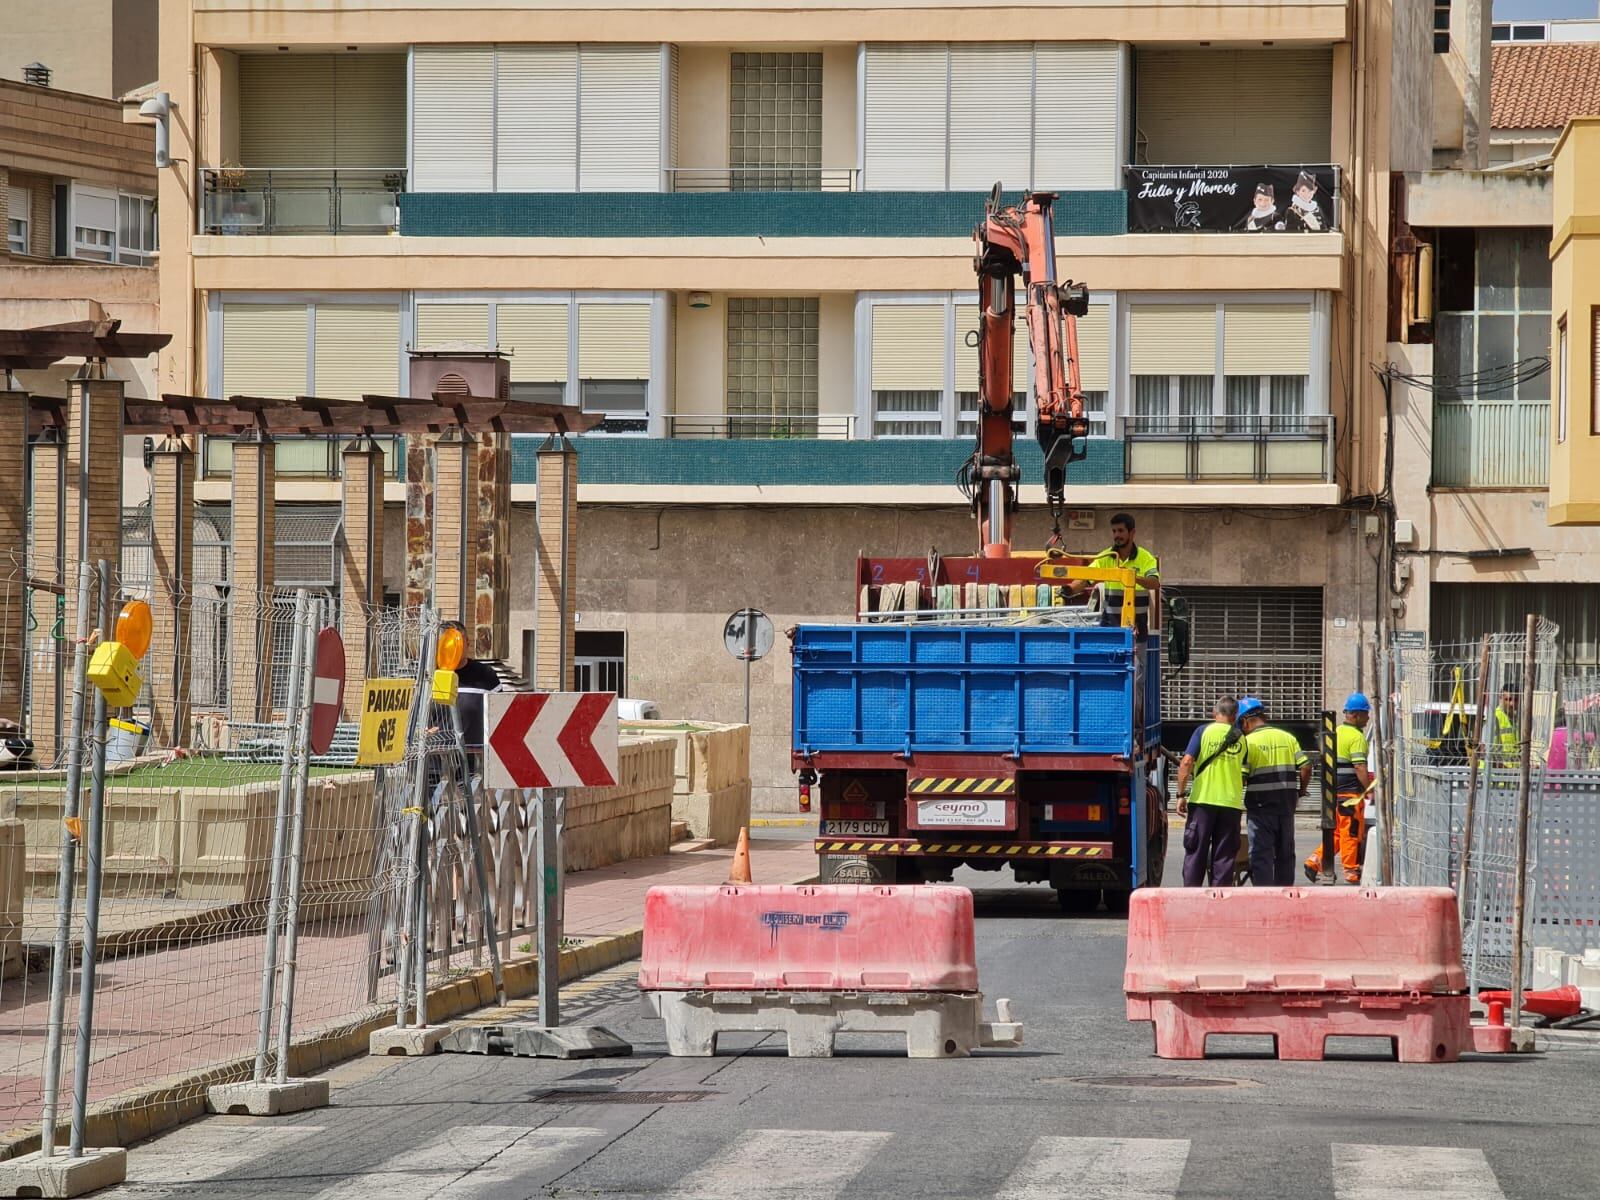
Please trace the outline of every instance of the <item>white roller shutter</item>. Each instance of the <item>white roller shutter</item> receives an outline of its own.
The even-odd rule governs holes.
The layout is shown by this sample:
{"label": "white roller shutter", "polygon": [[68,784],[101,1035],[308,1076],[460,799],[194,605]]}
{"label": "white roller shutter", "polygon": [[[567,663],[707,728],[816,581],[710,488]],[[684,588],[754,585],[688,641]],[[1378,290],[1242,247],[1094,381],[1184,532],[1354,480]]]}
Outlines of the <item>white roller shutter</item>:
{"label": "white roller shutter", "polygon": [[[1123,143],[1117,120],[1119,91],[1121,83],[1121,51],[1111,43],[1040,43],[1035,47],[1034,154],[1033,185],[1036,190],[1108,189],[1122,186]],[[1199,111],[1209,111],[1214,105],[1200,104]]]}
{"label": "white roller shutter", "polygon": [[1109,392],[1110,307],[1103,304],[1092,304],[1084,317],[1076,319],[1079,356],[1080,386],[1086,392]]}
{"label": "white roller shutter", "polygon": [[515,383],[565,383],[567,376],[568,354],[568,309],[566,303],[522,304],[500,303],[496,310],[496,337],[499,349],[510,356],[509,368],[511,381]]}
{"label": "white roller shutter", "polygon": [[1214,304],[1147,304],[1132,306],[1130,310],[1130,371],[1137,375],[1214,375],[1216,362],[1216,312]]}
{"label": "white roller shutter", "polygon": [[954,190],[989,190],[998,179],[1008,189],[1026,189],[1030,179],[1030,131],[1026,122],[1002,118],[1002,114],[1027,111],[1032,71],[1032,48],[1026,44],[954,45],[949,50],[950,104],[949,127],[949,189]]}
{"label": "white roller shutter", "polygon": [[390,54],[348,54],[334,58],[334,124],[335,156],[332,163],[338,167],[403,168],[406,161],[405,56]]}
{"label": "white roller shutter", "polygon": [[336,163],[334,66],[332,55],[275,55],[240,55],[238,67],[239,97],[239,154],[241,163],[248,168],[326,167]]}
{"label": "white roller shutter", "polygon": [[1307,375],[1310,369],[1311,314],[1309,305],[1257,305],[1227,304],[1224,313],[1224,372],[1229,375],[1255,376],[1264,375]]}
{"label": "white roller shutter", "polygon": [[494,190],[494,52],[492,48],[418,46],[413,51],[413,167],[410,189],[421,192],[482,192]]}
{"label": "white roller shutter", "polygon": [[659,46],[583,48],[580,57],[579,145],[580,157],[579,186],[582,191],[660,191],[662,160],[662,58]]}
{"label": "white roller shutter", "polygon": [[942,190],[946,189],[948,53],[944,45],[869,45],[866,52],[865,107],[864,188],[875,190]]}
{"label": "white roller shutter", "polygon": [[422,302],[416,305],[414,345],[418,349],[427,349],[454,342],[463,342],[478,346],[489,346],[488,304],[451,304]]}
{"label": "white roller shutter", "polygon": [[582,380],[648,380],[650,376],[650,308],[649,304],[619,303],[615,304],[585,304],[579,306],[579,373]]}
{"label": "white roller shutter", "polygon": [[313,394],[322,397],[356,400],[367,394],[394,396],[399,394],[399,309],[391,305],[319,305],[315,307]]}
{"label": "white roller shutter", "polygon": [[872,388],[876,391],[944,391],[945,333],[944,306],[937,304],[877,304],[872,307],[872,353],[871,368]]}
{"label": "white roller shutter", "polygon": [[307,391],[307,307],[302,303],[278,304],[225,304],[223,308],[223,396],[238,395],[278,399],[295,397]]}
{"label": "white roller shutter", "polygon": [[574,191],[577,187],[577,103],[578,49],[571,45],[501,46],[497,52],[497,120],[496,127],[497,189],[501,191]]}
{"label": "white roller shutter", "polygon": [[[1331,152],[1331,49],[1239,50],[1137,50],[1137,130],[1143,162],[1161,164],[1287,164],[1327,162]],[[1202,97],[1219,98],[1217,103],[1196,103]]]}
{"label": "white roller shutter", "polygon": [[26,187],[8,186],[8,219],[22,221],[31,223],[32,215],[32,191]]}

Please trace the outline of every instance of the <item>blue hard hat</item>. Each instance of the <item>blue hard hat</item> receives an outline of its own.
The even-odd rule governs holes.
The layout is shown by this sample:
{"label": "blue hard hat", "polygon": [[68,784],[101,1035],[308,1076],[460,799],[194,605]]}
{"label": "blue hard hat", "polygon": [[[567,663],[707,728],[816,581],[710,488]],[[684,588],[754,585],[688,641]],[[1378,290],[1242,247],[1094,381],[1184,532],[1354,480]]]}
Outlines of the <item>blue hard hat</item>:
{"label": "blue hard hat", "polygon": [[1365,694],[1357,692],[1350,695],[1345,702],[1344,711],[1348,713],[1361,713],[1370,712],[1370,704]]}
{"label": "blue hard hat", "polygon": [[1240,702],[1237,715],[1240,720],[1264,711],[1264,703],[1257,697],[1245,697]]}

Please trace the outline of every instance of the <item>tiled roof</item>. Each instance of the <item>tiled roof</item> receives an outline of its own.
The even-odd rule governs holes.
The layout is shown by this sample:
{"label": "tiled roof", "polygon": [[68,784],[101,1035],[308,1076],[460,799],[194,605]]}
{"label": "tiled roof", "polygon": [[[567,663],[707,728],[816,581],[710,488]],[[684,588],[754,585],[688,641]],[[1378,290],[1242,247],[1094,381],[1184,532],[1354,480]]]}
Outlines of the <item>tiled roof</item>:
{"label": "tiled roof", "polygon": [[1557,43],[1524,45],[1499,45],[1492,47],[1491,103],[1492,127],[1496,129],[1560,128],[1573,116],[1600,115],[1600,43]]}

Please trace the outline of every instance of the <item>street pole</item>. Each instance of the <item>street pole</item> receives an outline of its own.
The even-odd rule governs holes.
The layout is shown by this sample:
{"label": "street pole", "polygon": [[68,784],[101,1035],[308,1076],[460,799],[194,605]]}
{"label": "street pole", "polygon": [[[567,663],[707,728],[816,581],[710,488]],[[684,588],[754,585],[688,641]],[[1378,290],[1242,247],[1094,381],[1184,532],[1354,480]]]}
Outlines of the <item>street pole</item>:
{"label": "street pole", "polygon": [[429,855],[430,849],[427,780],[429,756],[429,721],[432,715],[431,689],[429,683],[437,654],[438,628],[437,613],[432,613],[423,643],[419,680],[421,692],[419,710],[419,749],[411,808],[414,821],[412,836],[415,888],[407,890],[414,904],[412,943],[415,1024],[419,1028],[427,1027],[427,948],[430,901]]}
{"label": "street pole", "polygon": [[297,721],[298,733],[295,739],[298,759],[295,769],[292,835],[289,853],[283,964],[280,996],[277,1083],[287,1083],[293,1012],[298,932],[310,754],[312,703],[310,680],[315,674],[314,631],[315,623],[306,611],[296,629],[297,646],[301,651],[303,679],[299,688],[299,707],[286,715],[286,731],[290,720]]}
{"label": "street pole", "polygon": [[539,817],[536,865],[540,882],[537,917],[539,930],[538,985],[540,1024],[551,1029],[559,1027],[559,954],[560,948],[559,891],[561,884],[555,841],[557,836],[556,803],[557,789],[539,789],[537,804]]}
{"label": "street pole", "polygon": [[1322,715],[1321,746],[1321,803],[1320,822],[1322,849],[1321,882],[1331,884],[1337,879],[1333,863],[1336,859],[1335,834],[1337,815],[1336,718],[1332,711],[1325,711]]}
{"label": "street pole", "polygon": [[1519,719],[1519,758],[1518,803],[1515,826],[1516,856],[1513,908],[1511,983],[1511,1027],[1519,1028],[1522,1012],[1524,977],[1524,936],[1526,913],[1529,814],[1531,797],[1531,757],[1532,707],[1535,679],[1537,614],[1529,613],[1526,618],[1523,672]]}
{"label": "street pole", "polygon": [[756,643],[756,625],[754,612],[747,608],[745,612],[745,630],[746,636],[744,658],[744,723],[749,727],[751,719],[751,675]]}

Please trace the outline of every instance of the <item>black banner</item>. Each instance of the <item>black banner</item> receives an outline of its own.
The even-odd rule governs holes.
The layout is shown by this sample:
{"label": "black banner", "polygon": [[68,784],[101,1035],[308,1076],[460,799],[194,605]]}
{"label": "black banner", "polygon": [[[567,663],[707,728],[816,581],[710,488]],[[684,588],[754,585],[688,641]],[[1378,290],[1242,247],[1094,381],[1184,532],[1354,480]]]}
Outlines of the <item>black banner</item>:
{"label": "black banner", "polygon": [[1338,228],[1335,203],[1336,168],[1329,166],[1232,166],[1206,167],[1132,166],[1127,168],[1128,223],[1129,232],[1326,232]]}

